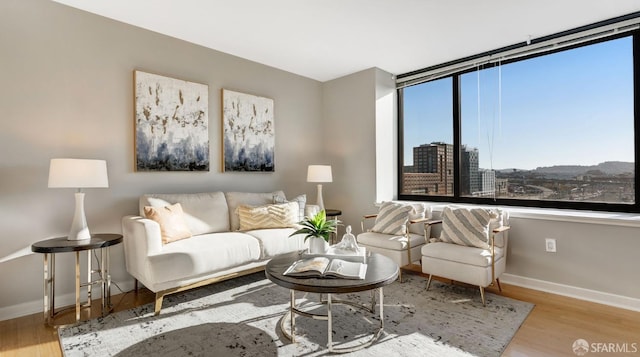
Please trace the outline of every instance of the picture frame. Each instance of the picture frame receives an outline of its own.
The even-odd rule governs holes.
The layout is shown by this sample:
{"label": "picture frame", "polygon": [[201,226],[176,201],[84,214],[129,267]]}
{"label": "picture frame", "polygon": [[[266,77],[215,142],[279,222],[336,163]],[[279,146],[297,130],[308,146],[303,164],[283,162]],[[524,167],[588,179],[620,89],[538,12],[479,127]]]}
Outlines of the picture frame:
{"label": "picture frame", "polygon": [[208,89],[207,85],[135,70],[134,75],[134,90],[135,104],[134,108],[135,132],[135,171],[209,171],[209,167],[208,96]]}
{"label": "picture frame", "polygon": [[222,172],[275,172],[275,134],[274,111],[274,99],[242,93],[222,88],[222,143],[223,147],[222,162]]}

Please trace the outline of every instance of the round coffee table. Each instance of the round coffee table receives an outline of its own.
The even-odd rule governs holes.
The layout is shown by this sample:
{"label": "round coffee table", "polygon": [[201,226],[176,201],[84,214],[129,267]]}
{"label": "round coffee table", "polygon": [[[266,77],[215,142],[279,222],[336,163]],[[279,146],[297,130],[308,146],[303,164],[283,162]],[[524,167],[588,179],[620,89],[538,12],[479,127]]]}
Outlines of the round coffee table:
{"label": "round coffee table", "polygon": [[[268,279],[280,286],[290,289],[290,308],[288,313],[290,322],[289,331],[285,328],[284,323],[286,316],[281,321],[280,327],[284,335],[295,343],[295,314],[327,321],[328,339],[327,345],[330,352],[342,353],[350,352],[370,346],[378,339],[384,329],[383,296],[383,287],[391,283],[397,279],[399,271],[397,264],[390,259],[382,255],[374,253],[367,256],[367,270],[365,279],[311,278],[299,278],[283,275],[286,269],[294,262],[305,257],[300,252],[294,252],[274,257],[266,266],[265,273]],[[355,347],[341,348],[334,348],[332,338],[332,303],[345,304],[374,313],[376,304],[375,293],[376,289],[379,294],[379,313],[380,325],[368,341]],[[321,294],[321,302],[327,305],[327,315],[315,314],[304,311],[297,307],[295,301],[295,291],[301,291]],[[371,306],[367,306],[347,300],[332,299],[332,294],[342,294],[362,291],[372,291]],[[322,293],[327,295],[326,300],[322,300]]]}

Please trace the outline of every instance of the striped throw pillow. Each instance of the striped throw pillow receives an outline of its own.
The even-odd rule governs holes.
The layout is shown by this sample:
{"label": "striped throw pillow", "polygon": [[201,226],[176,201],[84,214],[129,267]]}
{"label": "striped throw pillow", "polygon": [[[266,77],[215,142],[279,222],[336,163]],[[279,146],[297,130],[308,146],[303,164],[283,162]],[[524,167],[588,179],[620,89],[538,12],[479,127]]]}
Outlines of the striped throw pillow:
{"label": "striped throw pillow", "polygon": [[491,212],[487,209],[477,208],[470,209],[462,208],[453,209],[449,207],[445,207],[442,216],[442,229],[440,237],[440,241],[461,245],[485,249],[489,249],[489,226],[492,216]]}
{"label": "striped throw pillow", "polygon": [[298,221],[299,215],[298,202],[288,202],[288,203],[268,205],[253,207],[255,206],[240,205],[237,210],[239,218],[241,231],[258,229],[294,227]]}
{"label": "striped throw pillow", "polygon": [[273,198],[273,202],[274,204],[278,204],[290,202],[297,202],[298,204],[299,212],[298,221],[302,221],[305,217],[306,199],[306,194],[302,194],[290,200],[288,200],[284,197],[279,195],[274,195]]}
{"label": "striped throw pillow", "polygon": [[383,202],[379,209],[374,225],[371,229],[372,232],[382,233],[387,234],[402,235],[406,234],[406,227],[409,217],[409,213],[413,208],[412,206],[398,203],[388,202]]}

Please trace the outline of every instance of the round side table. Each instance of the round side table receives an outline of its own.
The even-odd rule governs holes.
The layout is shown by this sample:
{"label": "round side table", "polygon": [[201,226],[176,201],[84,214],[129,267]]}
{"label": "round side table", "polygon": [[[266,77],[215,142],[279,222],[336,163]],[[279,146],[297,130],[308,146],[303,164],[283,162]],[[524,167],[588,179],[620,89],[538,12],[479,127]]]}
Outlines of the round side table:
{"label": "round side table", "polygon": [[[55,313],[54,297],[55,291],[55,253],[75,252],[75,322],[80,321],[80,307],[91,307],[92,286],[99,283],[101,290],[101,307],[103,316],[109,313],[111,309],[110,292],[111,279],[109,273],[109,247],[121,243],[123,239],[122,234],[92,234],[90,239],[82,240],[67,240],[67,236],[43,240],[32,244],[31,248],[33,252],[44,254],[44,316],[47,323],[52,326]],[[81,283],[80,278],[80,255],[81,251],[87,251],[87,282]],[[93,250],[100,250],[99,270],[92,270],[92,254]],[[87,303],[80,305],[80,288],[87,286]],[[92,281],[92,278],[94,273],[98,273],[98,278]]]}

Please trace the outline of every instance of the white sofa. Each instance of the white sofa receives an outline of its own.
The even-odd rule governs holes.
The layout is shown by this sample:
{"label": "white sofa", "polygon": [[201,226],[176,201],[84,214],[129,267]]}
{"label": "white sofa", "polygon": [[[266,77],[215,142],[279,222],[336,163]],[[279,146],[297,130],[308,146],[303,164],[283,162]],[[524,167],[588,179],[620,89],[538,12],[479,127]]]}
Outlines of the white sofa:
{"label": "white sofa", "polygon": [[[239,231],[240,223],[236,208],[241,205],[260,206],[287,201],[282,191],[268,193],[216,192],[189,194],[145,194],[139,199],[140,216],[127,216],[122,219],[125,257],[127,271],[138,281],[156,294],[155,303],[155,315],[159,314],[164,296],[170,294],[262,270],[271,257],[280,254],[305,249],[304,235],[288,237],[296,229],[292,227],[261,229]],[[156,221],[144,217],[144,206],[163,207],[180,202],[185,222],[192,234],[190,238],[163,244],[160,226]],[[295,198],[299,205],[304,206],[304,195]]]}

